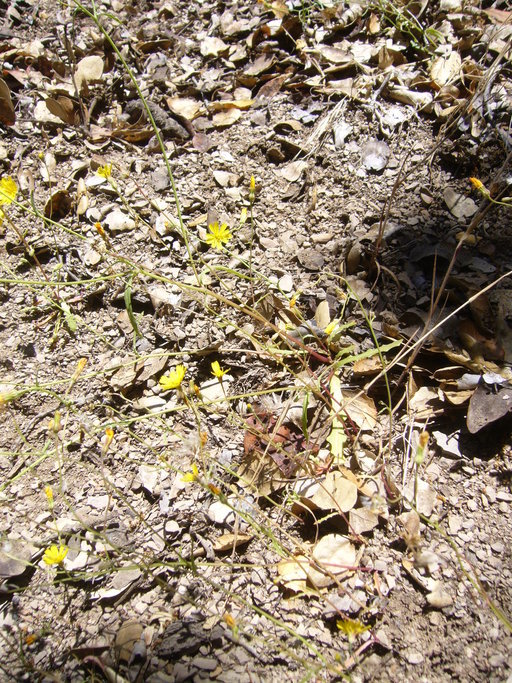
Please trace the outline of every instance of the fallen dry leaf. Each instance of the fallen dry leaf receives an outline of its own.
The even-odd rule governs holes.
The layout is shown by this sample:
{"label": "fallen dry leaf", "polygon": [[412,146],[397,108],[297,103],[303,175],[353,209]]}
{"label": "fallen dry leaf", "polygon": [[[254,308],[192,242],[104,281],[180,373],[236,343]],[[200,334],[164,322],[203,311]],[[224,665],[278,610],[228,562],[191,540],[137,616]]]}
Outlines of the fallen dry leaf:
{"label": "fallen dry leaf", "polygon": [[14,107],[13,105],[9,88],[3,79],[0,78],[0,122],[5,125],[10,126],[14,125],[16,119]]}
{"label": "fallen dry leaf", "polygon": [[104,68],[104,60],[98,55],[89,55],[78,62],[74,77],[78,92],[82,92],[89,83],[95,82],[101,80]]}

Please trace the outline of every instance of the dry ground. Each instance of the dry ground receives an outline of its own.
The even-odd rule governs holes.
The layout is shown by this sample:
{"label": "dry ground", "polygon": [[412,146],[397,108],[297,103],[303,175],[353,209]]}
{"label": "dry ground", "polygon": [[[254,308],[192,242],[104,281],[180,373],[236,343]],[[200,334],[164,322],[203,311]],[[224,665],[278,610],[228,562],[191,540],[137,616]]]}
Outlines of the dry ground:
{"label": "dry ground", "polygon": [[[512,674],[510,420],[491,417],[497,398],[475,398],[475,386],[462,387],[461,376],[488,373],[508,381],[511,353],[509,277],[434,332],[410,368],[405,355],[383,379],[375,348],[417,337],[512,268],[512,212],[473,191],[469,175],[506,188],[510,167],[510,58],[491,29],[498,27],[509,42],[507,8],[432,2],[419,23],[438,28],[466,64],[434,88],[431,67],[435,57],[421,32],[403,33],[388,3],[349,22],[341,10],[322,14],[316,5],[302,5],[283,17],[260,3],[214,2],[102,3],[98,10],[116,15],[102,20],[148,101],[167,150],[188,238],[184,239],[162,155],[119,56],[90,19],[48,1],[3,5],[2,73],[14,103],[16,122],[2,127],[0,174],[16,179],[20,207],[9,205],[0,232],[0,380],[4,397],[17,392],[0,413],[1,522],[0,677],[4,680],[86,681],[101,680],[164,681],[294,681],[307,680],[506,681]],[[296,483],[324,478],[329,470],[358,481],[353,505],[335,500],[331,511],[307,512]],[[341,534],[356,558],[306,581],[299,555],[308,563],[319,541]],[[343,461],[326,439],[332,432],[333,371],[360,409],[345,416]],[[226,221],[233,235],[226,252],[209,249],[204,241],[207,226]],[[85,84],[77,98],[77,65],[88,55],[101,59],[102,73]],[[187,366],[181,392],[163,392],[158,380],[178,364]],[[473,220],[478,241],[461,247],[448,282],[441,284],[462,232]],[[61,542],[70,549],[62,566],[46,566],[43,550]],[[329,319],[348,325],[333,344],[322,331]],[[237,478],[248,462],[262,471],[251,488]],[[293,445],[269,447],[281,420]],[[420,431],[430,435],[424,462],[414,465]],[[445,289],[432,321],[429,317],[432,287]],[[214,360],[229,372],[220,383],[210,375]],[[355,510],[364,518],[376,522],[357,531]],[[194,463],[199,467],[196,481],[182,482]],[[105,164],[113,164],[110,180],[96,174]],[[507,389],[494,384],[493,395],[504,401]],[[399,347],[381,354],[390,364]],[[53,509],[44,493],[52,486]]]}

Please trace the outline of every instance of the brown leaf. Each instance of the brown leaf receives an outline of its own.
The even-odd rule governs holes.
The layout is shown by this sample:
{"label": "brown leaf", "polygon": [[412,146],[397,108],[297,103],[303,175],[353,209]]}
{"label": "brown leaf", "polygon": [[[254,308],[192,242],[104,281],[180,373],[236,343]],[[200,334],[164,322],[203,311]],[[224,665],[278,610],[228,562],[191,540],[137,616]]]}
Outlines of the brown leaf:
{"label": "brown leaf", "polygon": [[104,68],[104,60],[98,55],[89,55],[79,61],[74,75],[76,86],[79,92],[84,91],[88,84],[94,82],[101,80]]}
{"label": "brown leaf", "polygon": [[117,128],[111,132],[111,137],[125,140],[132,143],[143,142],[149,140],[154,134],[153,128],[144,128],[137,124],[133,125],[128,125],[122,128]]}
{"label": "brown leaf", "polygon": [[68,215],[71,209],[72,203],[71,195],[65,190],[59,190],[52,195],[46,204],[44,211],[45,217],[55,221],[60,220]]}
{"label": "brown leaf", "polygon": [[248,76],[258,76],[264,72],[270,69],[274,63],[275,57],[269,53],[265,53],[260,55],[257,59],[244,70],[244,74]]}
{"label": "brown leaf", "polygon": [[191,98],[174,97],[170,97],[166,99],[166,101],[169,108],[172,113],[189,121],[193,120],[198,116],[205,113],[205,109],[201,103]]}
{"label": "brown leaf", "polygon": [[71,126],[75,125],[76,122],[75,107],[73,100],[65,96],[59,96],[55,98],[48,97],[45,101],[46,106],[51,113],[61,119],[65,123]]}
{"label": "brown leaf", "polygon": [[215,540],[214,545],[214,550],[217,552],[223,552],[230,551],[239,546],[247,543],[254,537],[250,534],[244,534],[240,533],[236,534],[232,533],[225,533]]}
{"label": "brown leaf", "polygon": [[267,101],[273,98],[281,89],[283,85],[287,80],[290,76],[287,74],[283,74],[272,79],[263,85],[259,90],[257,94],[256,101],[258,102]]}
{"label": "brown leaf", "polygon": [[140,640],[143,632],[143,626],[139,622],[133,621],[128,621],[122,624],[116,636],[115,643],[115,648],[119,661],[127,663],[131,660],[134,647],[137,641]]}
{"label": "brown leaf", "polygon": [[0,78],[0,122],[6,126],[10,126],[14,125],[16,117],[15,116],[15,112],[9,88],[3,79]]}
{"label": "brown leaf", "polygon": [[221,111],[213,115],[212,120],[213,124],[217,127],[227,127],[233,125],[241,116],[241,111],[238,109],[233,107],[225,111]]}

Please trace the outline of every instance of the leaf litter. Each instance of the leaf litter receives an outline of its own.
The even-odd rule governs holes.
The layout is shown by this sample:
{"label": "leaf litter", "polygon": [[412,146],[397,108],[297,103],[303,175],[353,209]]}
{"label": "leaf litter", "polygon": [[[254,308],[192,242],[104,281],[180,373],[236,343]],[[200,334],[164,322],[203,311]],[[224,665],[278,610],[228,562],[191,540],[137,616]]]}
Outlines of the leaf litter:
{"label": "leaf litter", "polygon": [[[247,680],[247,661],[261,680],[300,679],[305,669],[333,679],[349,672],[387,681],[379,644],[388,647],[403,677],[413,681],[450,674],[470,681],[483,674],[477,660],[457,657],[462,639],[469,653],[477,642],[488,677],[508,675],[506,618],[494,621],[485,598],[507,605],[507,549],[494,539],[507,536],[509,457],[509,285],[505,278],[483,298],[490,275],[510,272],[510,216],[506,122],[510,112],[508,19],[497,10],[463,12],[456,1],[400,11],[392,3],[358,3],[299,11],[293,3],[247,6],[159,6],[143,13],[114,7],[124,21],[114,35],[149,102],[149,113],[92,24],[50,7],[31,26],[11,11],[0,88],[3,170],[31,187],[45,222],[35,224],[18,212],[19,232],[2,222],[2,345],[9,351],[3,364],[4,400],[2,576],[6,595],[16,595],[26,616],[18,623],[13,599],[6,599],[2,619],[10,666],[50,671],[55,660],[69,679],[91,668],[129,680],[192,677]],[[182,202],[180,219],[166,183],[158,189],[151,180],[157,147],[152,117],[171,159]],[[62,19],[78,34],[41,43],[25,42]],[[62,562],[43,572],[38,554],[65,542],[70,550]],[[398,382],[404,361],[393,366],[394,353],[416,343],[406,386]],[[204,246],[209,226],[228,226],[215,260]],[[171,374],[184,360],[188,376],[163,395],[159,377]],[[78,644],[73,619],[88,623],[78,645],[95,654],[77,661],[68,656]],[[26,271],[58,284],[33,291],[27,306]],[[45,624],[47,596],[72,618]],[[212,379],[209,366],[220,352],[230,365],[230,374]],[[17,139],[30,138],[38,163],[17,156]],[[478,174],[490,188],[488,195],[475,195],[465,178]],[[256,312],[248,319],[223,309],[221,297]],[[443,144],[425,166],[435,143],[430,117],[443,127]],[[243,273],[263,272],[266,291],[258,294]],[[466,561],[488,590],[471,594]],[[55,512],[40,493],[49,481],[55,488]],[[407,388],[390,421],[389,395]],[[111,633],[105,653],[93,650],[96,636]],[[418,444],[426,431],[434,433],[440,450]],[[113,162],[114,184],[95,172]],[[81,356],[90,359],[85,379],[75,369]],[[432,301],[439,292],[442,315],[431,317]],[[461,524],[442,525],[452,511],[460,511]],[[423,657],[434,642],[441,664]],[[256,216],[250,227],[238,217],[249,208]],[[27,657],[15,658],[21,633]],[[186,254],[200,255],[195,273]],[[258,196],[250,187],[251,175],[258,175]],[[330,108],[329,98],[340,98],[344,106]],[[66,582],[78,592],[67,602]],[[62,397],[50,387],[70,385]],[[333,656],[313,656],[328,645]],[[199,281],[213,292],[193,291]],[[61,298],[66,283],[78,286]],[[43,405],[38,386],[49,390]],[[446,449],[455,432],[458,447]],[[409,164],[400,184],[402,159]],[[475,383],[459,381],[470,371]]]}

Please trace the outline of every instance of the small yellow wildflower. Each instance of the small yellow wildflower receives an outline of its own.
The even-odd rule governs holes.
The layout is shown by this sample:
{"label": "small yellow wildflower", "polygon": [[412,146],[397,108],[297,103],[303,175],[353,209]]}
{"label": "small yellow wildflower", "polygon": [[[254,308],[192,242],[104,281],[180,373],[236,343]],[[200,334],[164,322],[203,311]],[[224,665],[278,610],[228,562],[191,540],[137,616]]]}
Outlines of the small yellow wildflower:
{"label": "small yellow wildflower", "polygon": [[83,371],[87,363],[87,358],[80,358],[77,364],[75,371],[72,376],[70,382],[72,387],[74,385]]}
{"label": "small yellow wildflower", "polygon": [[255,179],[253,175],[251,175],[250,182],[249,199],[252,205],[255,199]]}
{"label": "small yellow wildflower", "polygon": [[217,221],[209,225],[209,233],[205,236],[205,241],[212,247],[219,250],[223,249],[223,245],[229,241],[232,237],[232,236],[226,223],[223,223],[220,227]]}
{"label": "small yellow wildflower", "polygon": [[489,196],[489,192],[482,182],[477,178],[475,177],[470,177],[469,179],[475,189],[481,193],[483,195],[487,197]]}
{"label": "small yellow wildflower", "polygon": [[224,612],[223,618],[224,622],[231,628],[233,629],[236,625],[236,621],[232,615],[230,613],[226,612],[225,614]]}
{"label": "small yellow wildflower", "polygon": [[185,473],[182,477],[182,482],[188,483],[195,482],[198,478],[199,473],[197,465],[193,463],[191,468],[191,472],[189,472]]}
{"label": "small yellow wildflower", "polygon": [[295,308],[297,304],[297,300],[298,300],[302,293],[299,289],[297,292],[295,292],[289,302],[289,306],[291,310]]}
{"label": "small yellow wildflower", "polygon": [[54,505],[53,491],[51,486],[48,485],[44,487],[44,492],[47,498],[48,503],[50,510],[52,510]]}
{"label": "small yellow wildflower", "polygon": [[102,439],[102,455],[106,455],[107,452],[111,444],[114,437],[114,430],[111,428],[106,428],[104,437]]}
{"label": "small yellow wildflower", "polygon": [[11,204],[16,197],[18,189],[16,183],[11,176],[7,176],[0,180],[0,206],[7,205]]}
{"label": "small yellow wildflower", "polygon": [[218,361],[215,361],[211,363],[212,374],[217,378],[222,381],[222,377],[229,371],[225,370],[222,370]]}
{"label": "small yellow wildflower", "polygon": [[53,545],[46,549],[44,553],[43,560],[48,566],[61,564],[67,555],[69,548],[62,544],[59,546]]}
{"label": "small yellow wildflower", "polygon": [[330,336],[337,326],[338,322],[336,319],[332,321],[325,327],[324,331],[327,336]]}
{"label": "small yellow wildflower", "polygon": [[339,619],[336,623],[339,630],[345,633],[348,638],[349,642],[352,643],[355,637],[368,630],[369,630],[370,626],[364,624],[357,620],[347,618],[343,619]]}
{"label": "small yellow wildflower", "polygon": [[248,215],[247,208],[245,207],[243,207],[241,211],[240,220],[240,226],[242,226],[246,223]]}
{"label": "small yellow wildflower", "polygon": [[231,628],[234,637],[236,638],[238,637],[239,627],[234,617],[228,612],[225,612],[222,618],[229,628]]}
{"label": "small yellow wildflower", "polygon": [[13,390],[11,391],[7,391],[0,394],[0,412],[6,408],[8,404],[23,395],[23,391],[17,391]]}
{"label": "small yellow wildflower", "polygon": [[162,376],[159,381],[159,383],[163,390],[165,391],[178,388],[181,384],[183,380],[186,373],[186,369],[184,365],[180,364],[167,375]]}
{"label": "small yellow wildflower", "polygon": [[112,164],[106,164],[103,166],[101,166],[97,169],[96,174],[106,179],[110,178],[112,173]]}

